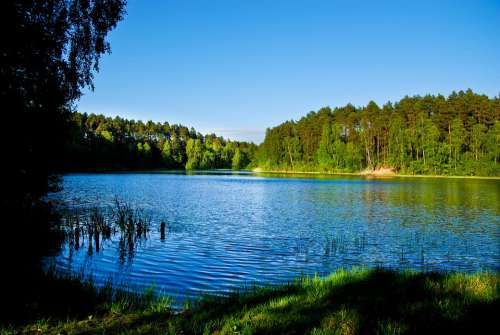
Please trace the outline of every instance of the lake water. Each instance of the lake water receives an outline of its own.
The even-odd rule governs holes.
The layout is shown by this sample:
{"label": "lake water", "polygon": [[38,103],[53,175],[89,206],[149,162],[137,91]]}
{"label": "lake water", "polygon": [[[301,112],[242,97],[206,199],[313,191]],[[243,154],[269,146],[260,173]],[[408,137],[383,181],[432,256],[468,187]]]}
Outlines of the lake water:
{"label": "lake water", "polygon": [[[286,282],[303,275],[326,274],[336,269],[357,266],[380,266],[399,269],[454,271],[500,270],[500,180],[409,178],[369,179],[358,177],[287,177],[255,175],[246,173],[219,172],[205,174],[145,173],[77,174],[66,175],[63,180],[63,191],[50,196],[71,209],[80,210],[91,207],[109,208],[117,198],[143,210],[152,219],[149,233],[143,238],[133,240],[133,246],[127,245],[117,234],[99,242],[99,251],[93,241],[82,237],[77,243],[66,241],[59,255],[47,260],[59,271],[92,274],[99,284],[111,279],[116,283],[141,288],[155,284],[156,289],[175,297],[178,301],[204,293],[220,293],[257,282],[269,284]],[[166,232],[163,239],[158,228],[162,220],[166,222]]]}

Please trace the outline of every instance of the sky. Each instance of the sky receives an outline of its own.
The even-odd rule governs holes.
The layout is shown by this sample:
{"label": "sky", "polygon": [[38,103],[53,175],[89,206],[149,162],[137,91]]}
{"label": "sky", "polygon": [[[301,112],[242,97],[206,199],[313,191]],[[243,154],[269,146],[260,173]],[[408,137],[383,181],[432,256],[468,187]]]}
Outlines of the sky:
{"label": "sky", "polygon": [[500,94],[500,0],[439,1],[281,0],[128,0],[127,16],[109,36],[112,52],[101,59],[100,70],[94,78],[95,90],[85,92],[78,105],[79,111],[144,120],[151,120],[185,125],[203,133],[215,133],[230,139],[262,142],[266,129],[288,120],[297,120],[311,111],[326,106],[336,107],[351,103],[358,106],[366,105],[371,99],[379,104],[398,100],[406,95],[445,94],[469,88],[491,97]]}

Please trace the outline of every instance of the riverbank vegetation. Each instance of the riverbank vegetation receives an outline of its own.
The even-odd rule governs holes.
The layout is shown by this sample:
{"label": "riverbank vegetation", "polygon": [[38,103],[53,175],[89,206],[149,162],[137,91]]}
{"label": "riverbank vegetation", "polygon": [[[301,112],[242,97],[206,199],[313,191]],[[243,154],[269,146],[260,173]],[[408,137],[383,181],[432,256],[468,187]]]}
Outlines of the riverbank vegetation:
{"label": "riverbank vegetation", "polygon": [[351,173],[388,170],[398,174],[419,175],[500,176],[500,97],[491,98],[468,91],[454,92],[447,97],[439,95],[405,97],[394,104],[389,102],[380,107],[373,100],[363,107],[346,106],[333,109],[326,107],[311,113],[297,121],[289,121],[267,130],[264,142],[258,146],[252,143],[227,140],[214,134],[204,135],[184,126],[149,121],[145,122],[125,119],[118,117],[112,118],[101,115],[73,113],[71,123],[71,139],[66,146],[65,170],[134,169],[160,168],[167,169],[208,169],[221,168],[244,169],[256,167],[266,171]]}
{"label": "riverbank vegetation", "polygon": [[333,109],[326,107],[311,113],[297,121],[288,121],[276,127],[267,129],[264,142],[260,145],[256,158],[256,165],[267,171],[289,171],[360,172],[366,169],[371,170],[390,167],[400,174],[460,175],[500,176],[500,97],[491,98],[469,91],[453,92],[447,97],[440,95],[433,95],[406,97],[395,103],[388,102],[381,107],[371,100],[367,106],[357,107],[350,104]]}
{"label": "riverbank vegetation", "polygon": [[194,129],[165,122],[161,123],[149,121],[145,122],[125,119],[118,117],[113,118],[92,114],[88,115],[74,112],[71,117],[71,138],[66,145],[65,164],[64,170],[134,169],[214,169],[218,168],[235,169],[243,169],[248,167],[253,160],[257,146],[252,143],[233,141],[227,140],[214,134],[202,135]]}
{"label": "riverbank vegetation", "polygon": [[[62,308],[55,314],[43,304],[44,300],[39,298],[36,313],[25,314],[26,318],[9,325],[3,324],[2,333],[9,334],[41,333],[48,334],[87,334],[92,333],[121,334],[272,334],[358,334],[457,333],[478,332],[494,328],[496,324],[496,313],[500,305],[500,275],[491,273],[461,274],[398,272],[380,269],[355,269],[348,271],[340,270],[324,278],[316,277],[299,279],[289,284],[271,287],[253,287],[225,296],[207,296],[186,304],[180,313],[172,311],[169,298],[153,295],[151,289],[141,295],[129,293],[117,293],[108,287],[96,289],[91,283],[52,277],[49,283],[54,287],[64,286],[66,294],[57,294],[56,299],[69,301],[51,301],[49,306],[75,306]],[[37,294],[50,296],[51,290]]]}
{"label": "riverbank vegetation", "polygon": [[129,169],[161,168],[166,169],[206,169],[223,168],[242,169],[256,167],[268,171],[360,173],[371,171],[389,170],[393,173],[412,175],[453,175],[500,176],[500,97],[490,98],[468,90],[450,94],[447,98],[441,95],[433,95],[406,97],[393,104],[389,102],[381,107],[371,100],[366,107],[345,106],[333,109],[327,107],[311,113],[297,121],[289,121],[267,130],[264,142],[258,147],[252,143],[226,140],[213,134],[203,135],[184,126],[148,121],[147,122],[76,113],[72,114],[72,137],[66,148],[66,170]]}

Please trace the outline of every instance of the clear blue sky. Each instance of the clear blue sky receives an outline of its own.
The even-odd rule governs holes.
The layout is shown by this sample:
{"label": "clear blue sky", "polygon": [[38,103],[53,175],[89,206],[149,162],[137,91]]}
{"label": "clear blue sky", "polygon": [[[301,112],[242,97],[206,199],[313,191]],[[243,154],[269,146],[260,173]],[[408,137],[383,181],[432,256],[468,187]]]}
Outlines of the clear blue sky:
{"label": "clear blue sky", "polygon": [[389,100],[394,101],[406,95],[433,93],[449,94],[453,90],[468,89],[494,97],[500,93],[500,0],[432,1],[281,0],[224,0],[210,1],[171,0],[159,1],[129,0],[127,16],[109,36],[113,52],[102,59],[100,72],[95,77],[95,92],[87,92],[79,104],[79,111],[146,120],[165,121],[192,126],[203,133],[212,132],[232,139],[262,141],[265,129],[290,119],[297,119],[311,111],[328,105],[333,107],[347,104],[364,105],[371,100],[381,104]]}

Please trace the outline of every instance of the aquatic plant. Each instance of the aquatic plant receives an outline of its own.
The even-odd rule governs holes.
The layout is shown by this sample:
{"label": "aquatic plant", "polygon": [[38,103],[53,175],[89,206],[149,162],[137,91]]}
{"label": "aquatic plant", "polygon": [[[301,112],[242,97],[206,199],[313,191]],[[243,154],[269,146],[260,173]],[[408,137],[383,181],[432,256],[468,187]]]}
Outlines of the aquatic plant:
{"label": "aquatic plant", "polygon": [[139,237],[143,236],[145,237],[150,227],[152,221],[151,217],[146,214],[143,209],[134,208],[129,204],[125,202],[121,201],[117,198],[114,199],[114,205],[111,209],[112,216],[116,224],[122,232],[125,232],[129,234],[134,234]]}
{"label": "aquatic plant", "polygon": [[87,250],[87,254],[91,255],[95,252],[99,252],[102,247],[104,242],[117,235],[119,259],[122,263],[133,258],[138,243],[148,238],[152,223],[152,217],[146,213],[143,209],[135,208],[130,204],[119,199],[115,198],[113,205],[106,207],[93,206],[88,208],[83,208],[77,207],[64,209],[63,222],[62,228],[69,246],[70,253],[81,248],[86,240]]}

